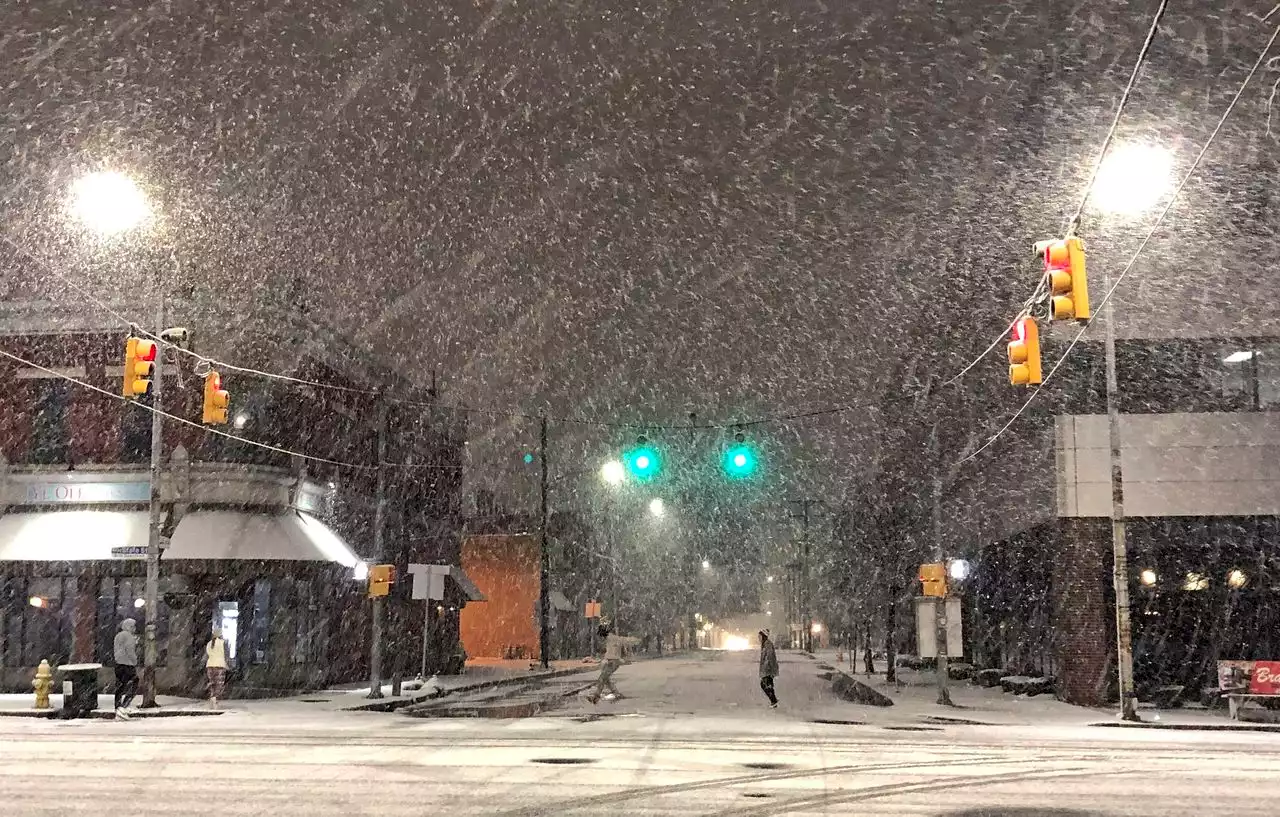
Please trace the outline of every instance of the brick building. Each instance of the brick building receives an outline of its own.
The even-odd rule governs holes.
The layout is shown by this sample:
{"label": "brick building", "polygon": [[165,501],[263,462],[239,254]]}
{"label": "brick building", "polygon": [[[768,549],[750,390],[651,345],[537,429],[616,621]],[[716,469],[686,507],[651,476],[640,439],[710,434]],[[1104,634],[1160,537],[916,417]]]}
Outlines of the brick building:
{"label": "brick building", "polygon": [[[232,395],[232,434],[358,467],[319,464],[213,435],[201,428],[166,420],[161,492],[169,544],[162,554],[158,683],[163,691],[196,692],[200,683],[199,653],[211,625],[223,627],[233,648],[232,694],[263,694],[367,678],[368,604],[358,577],[360,563],[382,558],[406,570],[409,563],[458,564],[459,503],[465,421],[434,405],[433,394],[389,405],[384,553],[373,553],[377,408],[372,393],[323,389],[223,373]],[[6,360],[0,367],[0,454],[4,455],[0,521],[0,686],[24,689],[39,660],[110,662],[111,637],[123,617],[144,618],[143,582],[149,488],[150,413],[109,396],[118,392],[124,333],[109,331],[12,334],[0,339],[5,350],[48,371]],[[425,616],[403,582],[388,603],[387,673],[417,671]],[[199,421],[202,386],[194,357],[170,356],[164,369],[164,410]],[[433,669],[443,669],[458,652],[456,617],[434,621],[429,645]],[[304,358],[292,373],[304,379],[358,386],[329,367]],[[466,603],[465,583],[449,582],[446,599],[455,609]]]}

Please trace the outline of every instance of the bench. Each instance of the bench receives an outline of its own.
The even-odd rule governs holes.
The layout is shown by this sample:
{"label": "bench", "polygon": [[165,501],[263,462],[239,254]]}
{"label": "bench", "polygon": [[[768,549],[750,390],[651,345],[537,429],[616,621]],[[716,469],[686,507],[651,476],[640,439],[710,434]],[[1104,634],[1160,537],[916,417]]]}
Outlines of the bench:
{"label": "bench", "polygon": [[1249,699],[1268,699],[1280,701],[1280,694],[1272,693],[1256,693],[1245,690],[1237,690],[1235,691],[1226,691],[1224,694],[1228,701],[1228,706],[1229,718],[1232,720],[1239,720],[1239,711],[1244,700]]}

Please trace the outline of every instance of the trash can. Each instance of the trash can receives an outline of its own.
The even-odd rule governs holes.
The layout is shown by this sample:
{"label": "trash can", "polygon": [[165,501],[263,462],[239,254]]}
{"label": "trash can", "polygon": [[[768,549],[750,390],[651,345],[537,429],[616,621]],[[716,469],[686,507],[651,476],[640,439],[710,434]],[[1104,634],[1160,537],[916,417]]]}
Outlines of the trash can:
{"label": "trash can", "polygon": [[[64,685],[64,697],[61,716],[66,719],[90,717],[93,711],[97,708],[100,689],[99,672],[102,668],[102,664],[76,664],[60,666],[56,670],[62,677]],[[66,694],[65,689],[66,684],[70,684],[70,694]]]}

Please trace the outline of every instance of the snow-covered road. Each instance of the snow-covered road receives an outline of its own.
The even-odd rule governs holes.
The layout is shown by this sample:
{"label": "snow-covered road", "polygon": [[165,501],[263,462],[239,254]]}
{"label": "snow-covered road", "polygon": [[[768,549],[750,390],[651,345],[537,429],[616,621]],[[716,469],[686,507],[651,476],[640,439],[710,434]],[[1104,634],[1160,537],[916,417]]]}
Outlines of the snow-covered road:
{"label": "snow-covered road", "polygon": [[[619,672],[619,685],[633,697],[604,708],[576,702],[551,716],[512,721],[428,720],[370,713],[308,713],[303,706],[260,704],[217,718],[74,722],[0,719],[0,812],[6,815],[155,814],[298,815],[488,815],[779,814],[1082,815],[1271,814],[1280,798],[1280,743],[1273,734],[1133,731],[1063,723],[1033,726],[950,726],[922,731],[811,722],[805,707],[827,706],[815,674],[796,657],[783,659],[791,703],[777,712],[760,708],[747,656],[701,657],[632,664]],[[850,706],[851,721],[862,711]]]}

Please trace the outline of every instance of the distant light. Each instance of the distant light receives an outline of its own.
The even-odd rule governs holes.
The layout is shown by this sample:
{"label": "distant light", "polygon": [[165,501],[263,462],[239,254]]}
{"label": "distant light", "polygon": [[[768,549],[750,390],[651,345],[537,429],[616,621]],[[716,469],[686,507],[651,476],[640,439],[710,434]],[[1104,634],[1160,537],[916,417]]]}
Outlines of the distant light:
{"label": "distant light", "polygon": [[145,607],[146,603],[145,598],[135,598],[134,603],[134,608],[139,609]]}
{"label": "distant light", "polygon": [[643,470],[648,469],[651,463],[650,457],[642,454],[635,458],[635,464],[638,469]]}
{"label": "distant light", "polygon": [[1191,572],[1186,574],[1186,578],[1183,585],[1183,589],[1189,591],[1201,591],[1207,589],[1208,585],[1208,579],[1202,574]]}
{"label": "distant light", "polygon": [[533,463],[535,458],[532,453],[526,452],[523,456],[523,461],[525,464],[529,464]]}
{"label": "distant light", "polygon": [[708,633],[713,630],[714,626],[712,622],[708,621],[703,626],[703,631]]}
{"label": "distant light", "polygon": [[601,477],[607,484],[614,485],[620,484],[625,478],[625,466],[619,461],[615,460],[611,460],[604,463],[601,469]]}
{"label": "distant light", "polygon": [[701,621],[703,618],[703,614],[699,612],[695,614],[695,621]]}
{"label": "distant light", "polygon": [[1158,580],[1158,577],[1155,571],[1151,569],[1143,569],[1140,574],[1140,580],[1143,585],[1150,587],[1155,586]]}
{"label": "distant light", "polygon": [[42,608],[46,607],[48,603],[46,599],[38,596],[33,596],[29,598],[28,602],[31,607],[38,608]]}
{"label": "distant light", "polygon": [[72,185],[70,208],[72,214],[88,228],[102,236],[109,237],[130,230],[146,221],[152,214],[145,195],[133,180],[123,174],[115,172],[95,172],[79,179]]}
{"label": "distant light", "polygon": [[821,623],[815,621],[811,626],[811,633],[816,634],[821,633],[823,628]]}
{"label": "distant light", "polygon": [[1120,145],[1108,152],[1098,171],[1091,197],[1097,208],[1105,212],[1121,215],[1137,216],[1155,206],[1171,188],[1173,177],[1173,155],[1167,148],[1149,144],[1132,143]]}
{"label": "distant light", "polygon": [[642,435],[637,440],[636,445],[627,451],[624,455],[623,461],[627,470],[633,478],[641,482],[648,482],[654,479],[660,474],[662,467],[661,455],[659,449],[649,444],[648,440]]}
{"label": "distant light", "polygon": [[745,651],[750,649],[750,641],[743,636],[727,636],[724,642],[724,649],[730,651]]}
{"label": "distant light", "polygon": [[769,574],[766,578],[767,583],[773,583],[774,581],[774,576],[770,575]]}
{"label": "distant light", "polygon": [[970,575],[971,569],[970,563],[966,560],[962,559],[954,559],[949,562],[948,567],[949,574],[952,579],[958,581],[962,581]]}
{"label": "distant light", "polygon": [[649,504],[649,510],[652,515],[656,517],[661,517],[665,515],[665,502],[660,498],[653,498]]}
{"label": "distant light", "polygon": [[1248,580],[1247,575],[1242,571],[1238,569],[1234,569],[1228,574],[1227,581],[1228,585],[1234,589],[1239,589],[1245,586]]}
{"label": "distant light", "polygon": [[364,581],[368,579],[369,569],[369,563],[362,561],[357,561],[353,568],[353,581]]}
{"label": "distant light", "polygon": [[711,566],[710,562],[707,560],[702,560],[702,570],[710,570]]}
{"label": "distant light", "polygon": [[725,450],[722,460],[722,469],[726,477],[732,480],[744,480],[750,478],[757,472],[758,460],[755,449],[747,443],[739,442]]}
{"label": "distant light", "polygon": [[1252,350],[1235,351],[1222,360],[1225,363],[1231,364],[1244,362],[1252,359],[1256,353]]}
{"label": "distant light", "polygon": [[248,414],[241,412],[243,413],[238,413],[234,416],[233,421],[234,428],[238,429],[244,429],[248,424],[250,419]]}
{"label": "distant light", "polygon": [[772,616],[773,613],[772,610],[767,610],[766,612],[766,616]]}

